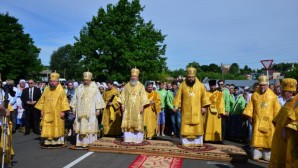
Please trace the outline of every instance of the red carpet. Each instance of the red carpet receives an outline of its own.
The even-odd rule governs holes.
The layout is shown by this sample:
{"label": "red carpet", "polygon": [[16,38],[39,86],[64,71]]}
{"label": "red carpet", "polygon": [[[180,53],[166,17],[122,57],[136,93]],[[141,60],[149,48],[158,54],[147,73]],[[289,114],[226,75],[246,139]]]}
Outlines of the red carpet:
{"label": "red carpet", "polygon": [[183,161],[182,158],[177,158],[160,156],[146,155],[139,155],[133,162],[129,167],[130,168],[167,168],[181,168],[182,166]]}

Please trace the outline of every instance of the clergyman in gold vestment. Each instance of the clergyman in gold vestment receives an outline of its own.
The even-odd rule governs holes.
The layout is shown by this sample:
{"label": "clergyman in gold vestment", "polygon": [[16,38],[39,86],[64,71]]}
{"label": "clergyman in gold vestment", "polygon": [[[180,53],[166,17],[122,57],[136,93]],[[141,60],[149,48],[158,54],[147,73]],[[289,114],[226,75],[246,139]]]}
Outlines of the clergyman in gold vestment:
{"label": "clergyman in gold vestment", "polygon": [[278,98],[272,90],[268,88],[268,80],[267,76],[261,75],[259,79],[260,88],[252,94],[251,99],[248,103],[243,113],[243,114],[249,118],[249,122],[252,122],[253,128],[251,145],[252,147],[252,156],[254,160],[258,160],[262,158],[267,161],[270,161],[271,149],[271,145],[274,132],[275,128],[272,122],[273,118],[277,115],[280,109],[280,105],[278,101]]}
{"label": "clergyman in gold vestment", "polygon": [[158,118],[158,114],[161,110],[161,100],[159,94],[155,91],[153,91],[153,83],[147,83],[146,86],[146,91],[150,105],[149,103],[144,109],[144,124],[147,130],[146,129],[147,136],[145,136],[149,139],[152,139],[154,135],[156,135],[157,128],[158,124],[157,120]]}
{"label": "clergyman in gold vestment", "polygon": [[65,125],[64,118],[65,112],[69,111],[70,109],[66,94],[63,88],[59,83],[59,76],[61,76],[57,73],[51,73],[50,76],[50,81],[49,85],[51,86],[46,87],[41,97],[35,106],[35,108],[40,110],[41,112],[42,117],[41,126],[42,127],[41,134],[41,141],[42,145],[64,145],[65,141],[64,140],[64,123]]}
{"label": "clergyman in gold vestment", "polygon": [[138,69],[134,68],[131,71],[131,73],[130,82],[126,84],[117,101],[121,104],[121,106],[123,113],[122,123],[121,126],[123,133],[124,142],[135,143],[142,143],[144,139],[144,120],[143,116],[144,108],[145,105],[149,104],[145,89],[143,84],[138,81],[139,74],[140,72]]}
{"label": "clergyman in gold vestment", "polygon": [[106,83],[108,87],[106,91],[104,92],[103,96],[106,106],[104,109],[102,117],[102,123],[104,130],[104,135],[115,136],[119,136],[122,134],[121,127],[121,120],[122,122],[120,106],[118,102],[117,103],[117,99],[119,96],[119,92],[113,85],[112,81],[107,81]]}
{"label": "clergyman in gold vestment", "polygon": [[83,72],[83,83],[76,89],[75,94],[71,102],[71,106],[73,110],[74,115],[76,115],[75,122],[75,132],[77,133],[76,140],[76,147],[88,147],[89,144],[97,140],[98,128],[98,121],[97,117],[100,113],[100,110],[104,108],[105,104],[103,99],[95,82],[91,81],[92,77],[92,72]]}
{"label": "clergyman in gold vestment", "polygon": [[206,90],[204,86],[195,75],[196,75],[196,69],[192,67],[187,69],[187,76],[186,81],[182,82],[176,95],[174,99],[174,103],[175,108],[181,108],[181,130],[182,146],[202,146],[203,144],[204,126],[202,113],[206,113],[206,107],[210,105],[210,101],[208,96],[206,94]]}
{"label": "clergyman in gold vestment", "polygon": [[206,93],[211,102],[211,104],[207,109],[207,111],[204,116],[204,130],[205,128],[204,137],[204,141],[211,141],[218,142],[222,141],[222,123],[221,116],[225,115],[225,109],[224,105],[223,93],[220,91],[216,90],[216,80],[209,80],[210,91]]}
{"label": "clergyman in gold vestment", "polygon": [[291,78],[286,78],[282,80],[282,91],[287,101],[281,109],[277,116],[274,118],[273,122],[275,125],[275,130],[272,143],[271,154],[271,159],[269,164],[269,168],[298,168],[298,93],[294,98],[293,95],[296,91],[297,81]]}

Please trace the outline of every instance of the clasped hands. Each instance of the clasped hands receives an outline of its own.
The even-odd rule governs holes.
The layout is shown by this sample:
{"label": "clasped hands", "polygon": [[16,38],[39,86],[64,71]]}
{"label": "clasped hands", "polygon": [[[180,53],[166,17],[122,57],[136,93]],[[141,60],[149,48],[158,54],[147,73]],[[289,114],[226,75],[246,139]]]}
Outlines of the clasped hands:
{"label": "clasped hands", "polygon": [[[100,110],[98,109],[96,109],[96,116],[99,116],[100,114]],[[73,110],[72,112],[75,117],[76,114],[76,110]]]}
{"label": "clasped hands", "polygon": [[30,105],[33,105],[37,102],[35,101],[27,101],[26,103]]}

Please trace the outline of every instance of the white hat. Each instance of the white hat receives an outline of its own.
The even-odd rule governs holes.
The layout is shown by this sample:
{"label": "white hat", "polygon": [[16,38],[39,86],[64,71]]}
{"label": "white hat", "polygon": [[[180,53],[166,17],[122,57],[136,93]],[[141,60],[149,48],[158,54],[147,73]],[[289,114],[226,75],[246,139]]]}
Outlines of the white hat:
{"label": "white hat", "polygon": [[116,81],[114,81],[113,84],[119,86],[119,83]]}
{"label": "white hat", "polygon": [[244,90],[246,90],[250,89],[247,85],[246,87],[245,85]]}
{"label": "white hat", "polygon": [[25,83],[27,82],[23,79],[22,78],[19,82],[20,83],[22,82]]}

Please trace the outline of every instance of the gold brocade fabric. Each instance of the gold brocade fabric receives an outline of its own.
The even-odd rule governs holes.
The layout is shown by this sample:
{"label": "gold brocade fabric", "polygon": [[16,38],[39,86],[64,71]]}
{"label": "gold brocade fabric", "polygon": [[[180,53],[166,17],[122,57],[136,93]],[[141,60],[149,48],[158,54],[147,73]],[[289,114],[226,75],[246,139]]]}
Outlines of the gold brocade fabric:
{"label": "gold brocade fabric", "polygon": [[149,104],[144,85],[139,82],[134,86],[133,86],[129,83],[126,84],[117,101],[121,104],[124,105],[124,110],[121,127],[123,132],[134,132],[138,131],[140,132],[144,132],[144,127],[143,120],[144,122],[143,114],[140,113],[140,109],[146,105]]}
{"label": "gold brocade fabric", "polygon": [[[12,122],[10,121],[10,117],[7,117],[7,125],[8,133],[7,133],[5,138],[6,138],[5,148],[6,153],[4,161],[5,164],[7,164],[11,163],[11,156],[14,156],[14,150],[12,144]],[[2,123],[1,127],[2,131],[1,134],[1,138],[0,151],[2,157],[3,151],[4,129],[3,125],[5,118],[6,117],[1,117],[2,119]],[[9,104],[8,109],[11,111],[13,111],[12,107]],[[1,164],[2,160],[2,158],[0,162]]]}
{"label": "gold brocade fabric", "polygon": [[222,121],[220,117],[219,119],[219,115],[223,115],[225,114],[224,101],[223,97],[223,93],[219,91],[215,91],[213,92],[207,92],[206,95],[210,98],[211,104],[207,110],[206,114],[204,116],[204,140],[207,141],[222,141],[222,130],[221,123]]}
{"label": "gold brocade fabric", "polygon": [[292,168],[296,166],[298,166],[294,164],[298,162],[298,135],[297,124],[298,120],[293,120],[288,117],[293,114],[298,115],[298,107],[294,104],[298,103],[298,95],[296,95],[293,99],[289,100],[281,109],[277,116],[274,118],[273,123],[275,123],[275,130],[272,142],[271,155],[271,157],[269,167],[272,168]]}
{"label": "gold brocade fabric", "polygon": [[42,129],[41,133],[41,137],[44,138],[48,138],[46,139],[51,140],[54,138],[58,138],[64,136],[64,118],[60,117],[61,112],[69,111],[70,109],[68,101],[65,92],[60,84],[59,83],[55,90],[50,90],[50,88],[46,87],[41,97],[35,106],[35,108],[40,110],[43,114],[43,118],[41,122]]}
{"label": "gold brocade fabric", "polygon": [[251,99],[247,105],[243,113],[243,115],[247,116],[253,119],[253,123],[252,146],[256,148],[266,148],[270,149],[271,147],[272,139],[274,132],[274,126],[272,122],[273,118],[277,115],[280,109],[280,105],[278,101],[278,99],[274,92],[270,89],[267,89],[265,93],[261,94],[260,90],[257,91],[252,94]]}
{"label": "gold brocade fabric", "polygon": [[73,98],[71,103],[71,107],[76,110],[75,129],[76,133],[83,135],[90,134],[97,134],[98,132],[98,121],[96,115],[96,110],[102,109],[105,108],[105,104],[103,99],[95,82],[91,82],[90,85],[81,85],[76,89],[75,94]]}
{"label": "gold brocade fabric", "polygon": [[187,85],[185,81],[181,83],[181,84],[177,92],[173,103],[175,107],[181,108],[181,135],[185,138],[196,138],[196,137],[204,134],[203,119],[202,115],[201,110],[202,107],[207,106],[211,104],[209,98],[206,94],[206,90],[203,84],[196,78],[195,80],[195,84],[191,87]]}
{"label": "gold brocade fabric", "polygon": [[152,93],[146,92],[148,97],[149,102],[152,101],[154,101],[154,104],[148,105],[144,110],[144,125],[146,126],[147,130],[147,138],[151,138],[155,135],[157,127],[157,124],[158,114],[161,110],[161,101],[160,97],[158,93],[154,91],[150,92]]}
{"label": "gold brocade fabric", "polygon": [[[106,104],[108,104],[108,103],[113,95],[115,95],[114,99],[112,101],[112,106],[104,108],[102,119],[102,123],[104,130],[104,134],[114,136],[121,135],[121,113],[119,103],[118,104],[117,99],[119,96],[119,92],[114,88],[110,89],[112,90],[106,90],[103,97]],[[109,109],[113,109],[114,111],[114,120],[111,116],[111,112],[113,112]]]}

